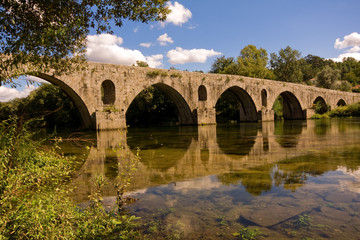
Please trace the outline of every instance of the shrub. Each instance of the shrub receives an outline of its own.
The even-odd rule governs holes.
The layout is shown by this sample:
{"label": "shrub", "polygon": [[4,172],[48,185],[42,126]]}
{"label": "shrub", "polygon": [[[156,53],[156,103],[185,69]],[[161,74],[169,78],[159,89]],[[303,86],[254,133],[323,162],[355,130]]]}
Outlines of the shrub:
{"label": "shrub", "polygon": [[[28,131],[29,122],[25,122],[16,117],[12,117],[8,120],[0,123],[0,180],[0,239],[133,239],[139,234],[135,229],[135,217],[126,215],[116,210],[106,212],[102,204],[100,195],[94,195],[90,207],[79,209],[76,204],[69,197],[69,191],[67,183],[76,169],[77,165],[73,158],[59,155],[55,152],[56,147],[46,149],[38,142],[32,140],[33,134]],[[124,183],[128,184],[128,180]]]}

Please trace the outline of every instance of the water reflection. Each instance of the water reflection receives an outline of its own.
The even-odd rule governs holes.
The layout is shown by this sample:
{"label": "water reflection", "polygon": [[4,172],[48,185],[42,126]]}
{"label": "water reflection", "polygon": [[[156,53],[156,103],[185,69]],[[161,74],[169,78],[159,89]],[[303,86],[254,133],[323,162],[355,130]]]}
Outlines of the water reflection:
{"label": "water reflection", "polygon": [[299,140],[299,136],[302,132],[303,128],[306,127],[306,121],[299,120],[293,121],[275,121],[275,128],[274,135],[276,136],[276,140],[282,147],[287,148],[293,148],[297,146]]}
{"label": "water reflection", "polygon": [[[118,174],[118,167],[134,156],[139,148],[141,159],[129,193],[134,195],[141,200],[128,207],[145,220],[150,222],[159,209],[171,208],[173,212],[163,219],[170,229],[177,221],[184,224],[183,239],[215,239],[217,232],[224,232],[220,239],[233,239],[232,233],[237,231],[241,226],[256,226],[273,239],[300,238],[339,238],[344,236],[348,239],[356,239],[360,231],[354,230],[360,223],[360,217],[356,214],[360,209],[360,121],[355,119],[349,120],[328,120],[319,120],[280,122],[245,123],[238,125],[200,126],[127,129],[129,131],[106,131],[97,133],[97,144],[86,151],[87,160],[72,184],[77,187],[75,199],[80,202],[87,201],[94,176],[102,174],[108,179],[108,184],[103,191],[105,202],[110,205],[114,204],[114,188],[112,182]],[[314,224],[311,230],[296,228],[296,222],[303,214],[310,216]],[[215,218],[219,216],[226,219],[229,224],[226,229],[221,227]],[[315,226],[326,225],[326,229]],[[346,227],[340,227],[346,222]]]}
{"label": "water reflection", "polygon": [[219,125],[216,130],[216,136],[218,145],[222,152],[230,156],[236,155],[233,157],[241,156],[245,156],[249,154],[255,143],[258,132],[262,125],[257,123],[252,123],[246,122],[246,123],[230,125]]}
{"label": "water reflection", "polygon": [[183,158],[194,138],[197,139],[197,133],[195,128],[185,126],[181,127],[175,126],[176,127],[146,128],[129,128],[127,135],[127,145],[135,155],[138,149],[141,149],[140,154],[141,162],[152,169],[156,169],[161,171],[165,171],[177,165],[178,161]]}

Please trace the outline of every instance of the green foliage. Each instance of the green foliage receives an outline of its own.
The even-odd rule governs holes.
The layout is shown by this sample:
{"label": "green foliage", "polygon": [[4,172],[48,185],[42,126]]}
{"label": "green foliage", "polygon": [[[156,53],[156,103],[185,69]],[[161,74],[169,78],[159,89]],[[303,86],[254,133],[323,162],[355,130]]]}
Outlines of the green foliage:
{"label": "green foliage", "polygon": [[339,84],[335,85],[335,87],[337,90],[344,91],[348,92],[351,91],[352,86],[348,81],[344,80],[341,80]]}
{"label": "green foliage", "polygon": [[108,105],[110,106],[106,106],[103,110],[105,112],[111,113],[112,112],[119,112],[119,108],[118,110],[114,105]]}
{"label": "green foliage", "polygon": [[148,63],[143,61],[136,61],[136,65],[140,67],[149,67]]}
{"label": "green foliage", "polygon": [[294,50],[289,46],[288,46],[284,49],[280,49],[279,54],[279,55],[272,53],[271,56],[270,64],[271,68],[272,68],[277,80],[287,82],[291,82],[298,83],[302,82],[302,74],[300,66],[300,57],[301,55],[299,51],[295,50]]}
{"label": "green foliage", "polygon": [[210,73],[214,73],[225,74],[223,73],[229,74],[233,74],[228,71],[228,68],[230,65],[235,63],[234,60],[235,59],[231,57],[227,58],[224,56],[220,56],[222,57],[217,58],[212,65],[210,72]]}
{"label": "green foliage", "polygon": [[228,225],[228,222],[224,216],[218,216],[216,219],[216,223],[217,221],[220,225],[224,226]]}
{"label": "green foliage", "polygon": [[360,84],[360,61],[358,61],[355,59],[351,57],[350,57],[343,59],[343,61],[338,63],[337,64],[337,70],[338,68],[341,72],[341,79],[349,81],[353,86]]}
{"label": "green foliage", "polygon": [[163,92],[154,87],[149,87],[141,92],[134,100],[131,104],[126,114],[126,119],[127,123],[131,126],[137,125],[156,124],[163,122],[177,122],[178,120],[177,108],[173,101],[168,98]]}
{"label": "green foliage", "polygon": [[274,111],[275,120],[278,120],[283,119],[283,100],[282,96],[279,96],[275,101],[273,106],[272,108]]}
{"label": "green foliage", "polygon": [[154,0],[120,1],[112,0],[106,1],[70,0],[48,1],[35,0],[33,1],[2,1],[0,8],[0,17],[1,21],[0,30],[0,54],[2,57],[0,60],[0,85],[4,82],[11,82],[11,79],[20,75],[32,73],[31,75],[36,75],[40,72],[46,72],[51,69],[54,69],[56,74],[73,69],[78,69],[85,59],[86,38],[91,28],[95,29],[97,33],[105,32],[111,33],[111,23],[115,23],[116,27],[122,27],[124,20],[129,20],[139,22],[164,21],[170,10],[166,6],[167,0]]}
{"label": "green foliage", "polygon": [[147,76],[151,78],[155,78],[161,74],[161,72],[159,71],[150,71],[146,73]]}
{"label": "green foliage", "polygon": [[[56,153],[55,148],[45,149],[31,139],[33,134],[28,131],[29,123],[13,117],[0,124],[0,168],[0,239],[133,239],[139,237],[135,223],[136,217],[120,213],[116,210],[106,211],[101,202],[101,194],[92,194],[92,203],[89,207],[81,209],[69,198],[69,191],[67,183],[78,166],[73,158],[61,156]],[[96,178],[95,193],[99,193],[102,186],[105,182],[103,178]]]}
{"label": "green foliage", "polygon": [[241,104],[239,100],[235,94],[228,90],[223,93],[220,97],[215,106],[216,112],[216,122],[219,123],[225,123],[236,122],[240,120],[240,112]]}
{"label": "green foliage", "polygon": [[331,60],[327,60],[318,56],[315,56],[310,54],[305,57],[300,59],[300,67],[303,74],[303,81],[308,84],[312,84],[310,82],[311,79],[315,78],[317,73],[321,71],[325,66],[329,66],[333,68],[335,67],[335,63]]}
{"label": "green foliage", "polygon": [[345,106],[340,106],[330,111],[320,115],[321,114],[315,114],[312,118],[312,119],[329,118],[336,118],[355,117],[360,117],[360,103],[355,103],[357,104],[353,104]]}
{"label": "green foliage", "polygon": [[75,128],[79,126],[80,120],[80,115],[75,105],[65,93],[59,88],[50,84],[44,84],[31,93],[28,97],[21,99],[16,99],[12,101],[4,103],[0,103],[0,120],[5,120],[11,115],[15,115],[24,117],[25,121],[34,118],[42,119],[42,121],[32,122],[34,127],[35,123],[37,127],[46,127],[52,129],[56,127],[70,127]]}
{"label": "green foliage", "polygon": [[240,53],[240,55],[237,59],[238,67],[239,70],[238,75],[251,77],[262,78],[270,78],[272,77],[271,72],[267,67],[268,61],[268,55],[266,50],[262,48],[258,49],[253,45],[248,45],[242,49]]}
{"label": "green foliage", "polygon": [[250,77],[274,79],[273,72],[266,67],[268,62],[268,56],[266,50],[262,48],[258,49],[253,45],[248,45],[242,49],[236,63],[232,57],[228,58],[224,56],[217,58],[213,64],[210,73],[215,73],[237,75],[246,76]]}
{"label": "green foliage", "polygon": [[321,101],[317,101],[314,103],[314,107],[313,105],[316,114],[323,114],[330,110],[330,106],[328,106],[324,103],[326,102]]}
{"label": "green foliage", "polygon": [[[299,83],[304,83],[310,85],[314,85],[315,84],[320,87],[329,86],[334,87],[339,90],[346,91],[350,91],[350,87],[360,84],[360,62],[353,58],[346,58],[341,62],[336,63],[332,60],[319,57],[310,54],[303,58],[301,58],[300,52],[291,48],[289,46],[284,49],[280,49],[279,54],[272,53],[270,61],[269,63],[266,50],[262,48],[258,49],[253,45],[248,45],[241,50],[240,55],[235,62],[234,57],[228,57],[222,56],[216,59],[212,65],[210,73],[228,74],[235,75],[239,75],[259,78],[274,79],[281,81]],[[336,86],[332,86],[332,83],[328,84],[323,82],[319,84],[312,81],[326,68],[336,72],[340,70],[341,76],[337,77],[336,80],[343,80]]]}
{"label": "green foliage", "polygon": [[350,116],[356,117],[360,117],[360,103],[355,103],[357,104],[346,105],[348,106],[342,106],[330,111],[328,114],[330,118],[335,118],[352,117]]}
{"label": "green foliage", "polygon": [[306,214],[302,214],[301,216],[300,214],[294,223],[294,226],[297,228],[310,228],[311,226],[311,218],[310,216]]}
{"label": "green foliage", "polygon": [[332,68],[328,66],[324,66],[326,67],[316,75],[316,86],[330,89],[334,89],[335,87],[335,81],[340,79],[340,71],[336,69],[332,69]]}
{"label": "green foliage", "polygon": [[240,232],[233,233],[233,236],[239,239],[244,240],[252,240],[256,239],[257,236],[261,234],[261,233],[258,229],[254,229],[243,227],[238,231]]}
{"label": "green foliage", "polygon": [[182,75],[179,73],[173,73],[169,76],[172,78],[182,78]]}

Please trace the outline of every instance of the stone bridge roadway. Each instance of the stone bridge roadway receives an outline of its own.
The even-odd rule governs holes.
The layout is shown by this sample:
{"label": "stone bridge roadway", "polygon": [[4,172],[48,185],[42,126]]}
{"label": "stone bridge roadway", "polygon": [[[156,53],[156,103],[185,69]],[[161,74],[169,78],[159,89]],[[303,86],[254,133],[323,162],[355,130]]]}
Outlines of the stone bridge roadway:
{"label": "stone bridge roadway", "polygon": [[[313,106],[315,102],[319,101],[334,108],[339,105],[351,104],[360,101],[360,94],[343,92],[297,84],[239,76],[157,69],[89,62],[87,69],[56,77],[46,74],[40,74],[39,77],[63,89],[76,105],[80,113],[82,121],[82,127],[100,130],[126,128],[126,112],[135,97],[144,89],[153,86],[160,90],[176,104],[178,110],[179,124],[216,124],[215,106],[220,96],[226,91],[231,91],[237,96],[241,103],[240,116],[240,121],[265,121],[274,120],[273,103],[280,94],[284,100],[284,119],[305,119],[311,117],[314,113]],[[116,111],[108,112],[104,110],[110,106]]]}

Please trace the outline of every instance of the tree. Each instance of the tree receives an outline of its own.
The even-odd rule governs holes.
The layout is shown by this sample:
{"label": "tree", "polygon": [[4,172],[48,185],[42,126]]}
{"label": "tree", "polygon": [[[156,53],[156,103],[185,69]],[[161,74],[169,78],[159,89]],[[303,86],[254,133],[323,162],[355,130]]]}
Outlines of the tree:
{"label": "tree", "polygon": [[354,86],[360,83],[360,61],[358,61],[355,59],[351,57],[350,57],[343,59],[343,61],[338,63],[337,62],[337,67],[341,72],[341,79],[349,81],[353,86]]}
{"label": "tree", "polygon": [[240,53],[240,55],[237,59],[239,72],[239,75],[251,77],[264,78],[271,78],[271,73],[269,69],[267,69],[268,60],[268,55],[266,50],[262,48],[258,49],[253,45],[248,45],[242,49]]}
{"label": "tree", "polygon": [[326,60],[323,58],[313,55],[309,54],[303,58],[300,59],[300,65],[301,71],[303,74],[303,80],[307,83],[309,83],[309,80],[315,78],[317,73],[321,71],[324,67],[328,65],[329,66],[334,67],[335,63],[331,60]]}
{"label": "tree", "polygon": [[212,65],[210,72],[211,73],[229,74],[231,74],[227,72],[229,68],[229,66],[235,63],[233,57],[226,58],[225,56],[220,56],[222,57],[217,58]]}
{"label": "tree", "polygon": [[34,91],[33,90],[27,98],[15,99],[9,102],[0,103],[0,121],[8,119],[10,115],[15,115],[22,117],[26,120],[35,119],[42,119],[42,121],[37,121],[39,127],[46,127],[52,130],[55,126],[60,127],[68,127],[75,128],[79,127],[80,119],[78,110],[70,99],[60,88],[50,84],[44,84]]}
{"label": "tree", "polygon": [[95,29],[97,33],[106,32],[111,34],[111,23],[114,23],[117,27],[121,27],[126,19],[145,23],[151,21],[164,21],[170,10],[166,6],[167,0],[131,0],[127,1],[107,0],[60,0],[54,1],[32,0],[9,0],[0,2],[0,85],[20,75],[27,74],[36,76],[39,71],[46,72],[53,68],[55,75],[68,70],[81,67],[85,59],[86,38],[89,33],[90,29]]}
{"label": "tree", "polygon": [[325,68],[316,75],[316,86],[330,89],[334,89],[335,85],[335,81],[340,79],[340,70],[336,69],[332,69],[330,66],[326,66]]}
{"label": "tree", "polygon": [[294,50],[289,46],[288,46],[284,49],[280,49],[279,54],[279,55],[272,53],[271,56],[270,65],[278,81],[293,82],[298,83],[302,82],[302,73],[300,68],[300,64],[299,60],[301,55],[299,51],[295,50]]}

